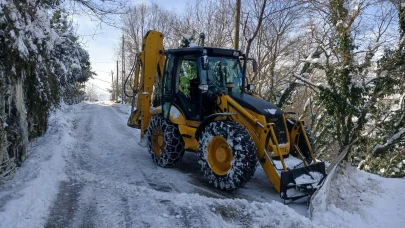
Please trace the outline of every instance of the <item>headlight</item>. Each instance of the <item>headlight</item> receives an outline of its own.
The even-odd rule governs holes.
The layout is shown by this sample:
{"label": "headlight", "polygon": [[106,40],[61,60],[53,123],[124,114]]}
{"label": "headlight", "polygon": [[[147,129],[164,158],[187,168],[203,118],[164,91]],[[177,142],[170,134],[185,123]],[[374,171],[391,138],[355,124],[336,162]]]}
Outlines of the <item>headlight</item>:
{"label": "headlight", "polygon": [[204,92],[208,91],[208,85],[206,84],[202,84],[197,87],[200,89],[204,94]]}
{"label": "headlight", "polygon": [[255,91],[254,90],[254,87],[256,87],[252,84],[248,84],[246,87],[247,90],[251,92]]}

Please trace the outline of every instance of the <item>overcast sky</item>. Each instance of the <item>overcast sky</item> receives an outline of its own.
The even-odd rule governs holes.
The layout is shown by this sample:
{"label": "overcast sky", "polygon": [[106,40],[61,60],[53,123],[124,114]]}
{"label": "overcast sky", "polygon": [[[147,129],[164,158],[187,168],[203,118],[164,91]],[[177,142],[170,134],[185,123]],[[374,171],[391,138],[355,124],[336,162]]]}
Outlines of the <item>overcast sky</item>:
{"label": "overcast sky", "polygon": [[[99,92],[106,94],[105,98],[109,98],[109,93],[105,90],[111,88],[111,70],[114,70],[114,77],[116,77],[116,51],[119,43],[119,39],[123,35],[119,29],[103,24],[86,16],[75,16],[74,20],[78,27],[77,33],[81,38],[85,49],[89,52],[92,68],[99,75],[94,78],[89,80],[88,84],[93,84],[97,87]],[[149,3],[154,2],[169,10],[172,10],[178,13],[183,13],[187,2],[194,1],[192,0],[131,0],[128,4]]]}

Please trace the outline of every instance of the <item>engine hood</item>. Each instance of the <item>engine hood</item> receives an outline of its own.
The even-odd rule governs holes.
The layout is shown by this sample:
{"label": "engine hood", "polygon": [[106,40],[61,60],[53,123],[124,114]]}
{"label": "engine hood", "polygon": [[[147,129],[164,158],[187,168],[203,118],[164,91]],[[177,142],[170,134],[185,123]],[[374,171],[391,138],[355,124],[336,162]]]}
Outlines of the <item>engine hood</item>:
{"label": "engine hood", "polygon": [[233,92],[228,95],[243,107],[245,108],[253,111],[264,116],[265,116],[267,122],[277,122],[278,119],[282,116],[283,112],[276,106],[275,105],[264,100],[245,93],[241,93]]}

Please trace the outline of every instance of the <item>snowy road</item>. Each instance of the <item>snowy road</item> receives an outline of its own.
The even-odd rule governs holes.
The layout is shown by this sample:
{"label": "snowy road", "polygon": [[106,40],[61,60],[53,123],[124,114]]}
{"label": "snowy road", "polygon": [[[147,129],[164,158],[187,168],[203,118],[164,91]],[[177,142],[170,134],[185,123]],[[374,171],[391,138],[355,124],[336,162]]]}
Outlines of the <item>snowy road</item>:
{"label": "snowy road", "polygon": [[[25,174],[39,176],[30,182],[39,182],[35,186],[44,188],[45,196],[40,203],[42,210],[36,212],[32,211],[20,221],[8,221],[13,226],[78,227],[160,227],[208,227],[219,226],[224,227],[237,225],[246,227],[277,224],[309,223],[308,219],[299,215],[291,209],[292,207],[300,214],[306,215],[306,202],[291,204],[289,208],[272,200],[282,201],[259,167],[254,177],[244,188],[231,193],[227,193],[215,189],[203,181],[197,155],[190,152],[185,154],[183,161],[174,168],[168,169],[155,166],[146,149],[138,146],[139,131],[125,126],[129,114],[128,107],[119,105],[83,103],[72,107],[65,107],[64,113],[59,113],[49,132],[37,142],[34,154],[39,157],[30,158],[27,165],[17,176],[13,186],[6,186],[5,191],[0,194],[0,201],[5,203],[9,200],[27,197],[10,191],[20,184],[22,189],[25,184],[17,180]],[[282,214],[296,215],[303,218],[288,221],[280,220]],[[33,163],[43,163],[45,168],[35,168]],[[31,202],[33,208],[39,202]],[[274,220],[278,213],[280,218]],[[65,120],[57,122],[57,118]],[[30,192],[31,197],[37,197]],[[0,212],[5,209],[0,206]],[[36,171],[40,173],[31,174]],[[40,172],[51,172],[46,174]]]}
{"label": "snowy road", "polygon": [[[349,179],[354,177],[357,181],[348,182],[344,179],[338,179],[331,195],[321,211],[316,214],[313,221],[306,217],[306,202],[284,205],[260,167],[250,182],[243,188],[231,193],[223,192],[215,189],[203,181],[196,154],[189,152],[175,168],[167,169],[155,166],[146,149],[138,146],[139,131],[125,126],[130,111],[128,106],[104,103],[82,103],[74,106],[64,106],[51,115],[48,132],[29,147],[30,156],[17,172],[15,177],[0,189],[0,227],[239,227],[352,227],[352,223],[359,227],[370,227],[370,223],[377,227],[383,227],[388,221],[379,220],[377,215],[382,210],[391,215],[389,223],[394,227],[405,222],[400,215],[403,211],[401,203],[405,198],[403,190],[405,186],[404,181],[379,178],[363,172],[352,170]],[[389,190],[391,194],[384,194],[379,182],[390,183],[393,187]],[[392,210],[386,210],[386,202],[388,206]]]}

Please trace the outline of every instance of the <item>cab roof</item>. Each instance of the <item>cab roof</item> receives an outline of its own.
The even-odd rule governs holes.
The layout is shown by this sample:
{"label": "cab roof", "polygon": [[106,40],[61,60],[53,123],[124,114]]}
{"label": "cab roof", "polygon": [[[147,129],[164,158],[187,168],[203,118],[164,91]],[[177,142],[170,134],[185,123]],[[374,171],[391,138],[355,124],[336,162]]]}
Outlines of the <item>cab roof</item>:
{"label": "cab roof", "polygon": [[213,56],[211,55],[218,56],[226,56],[237,57],[242,56],[242,52],[238,50],[231,49],[227,49],[211,47],[197,46],[193,46],[195,47],[188,47],[175,49],[171,49],[165,50],[165,53],[169,54],[178,55],[199,54],[203,54],[205,51],[208,56]]}

